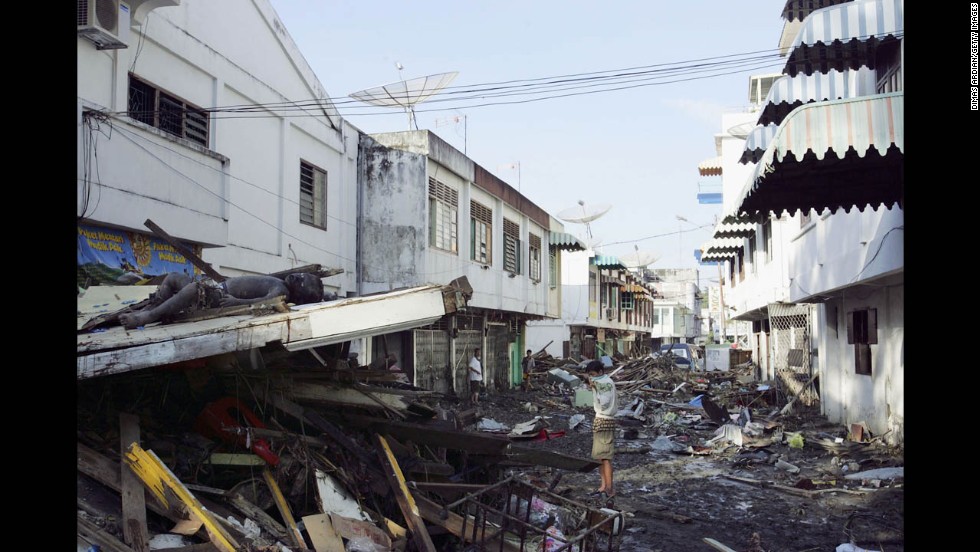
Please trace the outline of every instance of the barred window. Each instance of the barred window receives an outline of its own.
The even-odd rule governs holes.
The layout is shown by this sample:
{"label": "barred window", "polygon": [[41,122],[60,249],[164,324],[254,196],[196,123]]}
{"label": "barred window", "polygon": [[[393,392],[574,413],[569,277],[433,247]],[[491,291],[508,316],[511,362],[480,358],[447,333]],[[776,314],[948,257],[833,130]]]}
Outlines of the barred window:
{"label": "barred window", "polygon": [[520,228],[518,224],[505,218],[503,226],[504,234],[504,269],[514,274],[521,274],[521,267],[522,263],[521,254]]}
{"label": "barred window", "polygon": [[489,208],[475,201],[471,200],[470,210],[471,214],[471,260],[489,265],[492,264],[492,210]]}
{"label": "barred window", "polygon": [[300,222],[317,228],[326,229],[327,225],[326,209],[327,205],[327,173],[311,164],[301,160],[300,165]]}
{"label": "barred window", "polygon": [[557,255],[552,249],[549,253],[549,288],[553,289],[557,288],[558,275],[557,264]]}
{"label": "barred window", "polygon": [[209,115],[205,110],[176,97],[131,74],[129,74],[128,111],[131,118],[164,131],[174,136],[187,139],[204,147],[208,147],[209,124]]}
{"label": "barred window", "polygon": [[538,236],[533,234],[529,234],[529,275],[532,281],[539,282],[541,279],[541,238]]}
{"label": "barred window", "polygon": [[458,253],[458,191],[432,178],[429,178],[429,245],[436,248],[454,253]]}

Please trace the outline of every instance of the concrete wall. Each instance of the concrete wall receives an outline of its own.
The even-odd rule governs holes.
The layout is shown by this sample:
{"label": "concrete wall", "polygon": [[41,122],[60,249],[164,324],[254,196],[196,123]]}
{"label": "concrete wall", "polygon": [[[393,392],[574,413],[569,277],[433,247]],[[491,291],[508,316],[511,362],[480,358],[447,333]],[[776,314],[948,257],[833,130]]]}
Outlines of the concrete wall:
{"label": "concrete wall", "polygon": [[[856,289],[844,294],[843,298],[823,304],[816,326],[823,333],[818,337],[821,375],[821,409],[830,421],[848,426],[852,423],[866,422],[874,435],[881,436],[889,443],[898,444],[904,442],[904,283],[881,287]],[[870,376],[855,373],[854,345],[847,343],[846,316],[849,311],[864,308],[877,308],[878,344],[871,346],[872,368]]]}
{"label": "concrete wall", "polygon": [[896,206],[891,209],[867,210],[862,213],[855,209],[848,213],[841,210],[834,214],[826,213],[816,217],[795,236],[788,252],[790,277],[792,281],[790,296],[792,300],[837,289],[904,269],[904,212]]}

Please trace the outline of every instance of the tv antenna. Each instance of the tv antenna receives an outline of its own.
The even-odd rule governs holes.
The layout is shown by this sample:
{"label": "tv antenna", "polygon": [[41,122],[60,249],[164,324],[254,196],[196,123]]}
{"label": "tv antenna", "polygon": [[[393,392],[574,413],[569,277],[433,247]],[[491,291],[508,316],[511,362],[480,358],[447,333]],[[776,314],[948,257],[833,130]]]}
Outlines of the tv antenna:
{"label": "tv antenna", "polygon": [[[428,99],[450,84],[459,73],[455,71],[451,71],[397,82],[360,91],[350,94],[349,97],[368,104],[384,107],[402,107],[408,115],[409,123],[409,130],[418,130],[414,109],[415,105]],[[404,67],[401,63],[395,62],[400,75]]]}
{"label": "tv antenna", "polygon": [[590,223],[601,217],[611,209],[612,205],[605,203],[599,204],[592,206],[587,206],[583,200],[578,200],[578,205],[560,211],[556,216],[563,221],[573,223],[578,223],[585,224],[587,236],[588,236],[587,245],[593,249],[602,242],[593,238]]}

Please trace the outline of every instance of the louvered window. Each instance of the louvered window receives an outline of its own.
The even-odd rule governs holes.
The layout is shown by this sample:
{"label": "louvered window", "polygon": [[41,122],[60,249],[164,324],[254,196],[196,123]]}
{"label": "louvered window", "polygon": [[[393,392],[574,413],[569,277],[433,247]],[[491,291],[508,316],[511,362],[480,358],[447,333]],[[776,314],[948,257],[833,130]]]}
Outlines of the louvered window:
{"label": "louvered window", "polygon": [[520,228],[518,224],[505,218],[504,221],[504,269],[513,274],[521,274],[521,242],[519,238],[520,234]]}
{"label": "louvered window", "polygon": [[429,178],[429,245],[433,247],[454,253],[458,253],[458,191],[434,179]]}
{"label": "louvered window", "polygon": [[470,209],[471,213],[471,259],[487,265],[492,265],[491,247],[492,249],[492,210],[485,206],[475,201],[471,201]]}
{"label": "louvered window", "polygon": [[174,136],[186,139],[208,148],[209,118],[207,111],[186,102],[130,74],[128,96],[128,111],[131,118],[164,131]]}
{"label": "louvered window", "polygon": [[537,282],[541,280],[541,238],[538,236],[533,234],[529,234],[529,276],[531,280]]}
{"label": "louvered window", "polygon": [[327,225],[326,211],[327,203],[327,172],[301,160],[300,167],[300,222],[309,225],[319,228],[326,229]]}

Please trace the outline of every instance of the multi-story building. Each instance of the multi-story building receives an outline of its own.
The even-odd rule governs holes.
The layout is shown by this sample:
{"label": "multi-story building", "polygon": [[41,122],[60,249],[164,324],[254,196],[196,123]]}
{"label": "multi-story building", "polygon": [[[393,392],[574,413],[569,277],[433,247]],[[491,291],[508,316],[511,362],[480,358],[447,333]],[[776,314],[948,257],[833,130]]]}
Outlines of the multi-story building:
{"label": "multi-story building", "polygon": [[618,258],[589,249],[573,236],[565,234],[563,238],[554,240],[557,246],[567,249],[560,259],[562,305],[560,319],[535,321],[528,324],[528,347],[534,351],[543,350],[556,357],[579,359],[594,359],[618,354],[629,357],[648,352],[655,311],[653,307],[654,291],[644,283],[639,274]]}
{"label": "multi-story building", "polygon": [[[862,423],[889,442],[899,444],[904,441],[904,259],[903,236],[904,137],[903,120],[904,4],[902,0],[859,0],[844,2],[828,0],[815,5],[790,2],[782,14],[786,20],[780,44],[786,55],[785,75],[773,83],[740,158],[744,166],[726,164],[735,174],[748,172],[744,180],[723,183],[726,212],[704,257],[725,260],[729,277],[724,290],[725,302],[736,308],[736,319],[753,320],[753,342],[763,377],[775,379],[789,396],[799,396],[805,404],[818,404],[830,420],[848,425]],[[737,241],[719,242],[725,233]]]}
{"label": "multi-story building", "polygon": [[243,3],[227,0],[196,2],[173,0],[82,0],[78,1],[77,96],[77,196],[79,285],[120,282],[120,276],[147,277],[171,271],[196,270],[188,257],[145,224],[151,222],[225,276],[277,272],[314,263],[340,272],[324,280],[326,288],[343,296],[355,292],[357,131],[342,119],[267,0]]}
{"label": "multi-story building", "polygon": [[697,343],[702,336],[702,299],[699,269],[643,269],[641,273],[645,282],[654,290],[653,313],[651,325],[651,347],[658,350],[660,345],[670,343]]}
{"label": "multi-story building", "polygon": [[468,362],[476,346],[482,348],[487,388],[502,389],[521,382],[520,360],[526,339],[524,329],[527,321],[559,316],[561,309],[560,250],[580,246],[565,241],[562,224],[503,181],[428,130],[362,135],[359,160],[358,291],[362,295],[426,283],[446,283],[465,275],[474,291],[465,311],[430,326],[378,336],[363,348],[368,359],[393,352],[418,386],[465,396]]}

